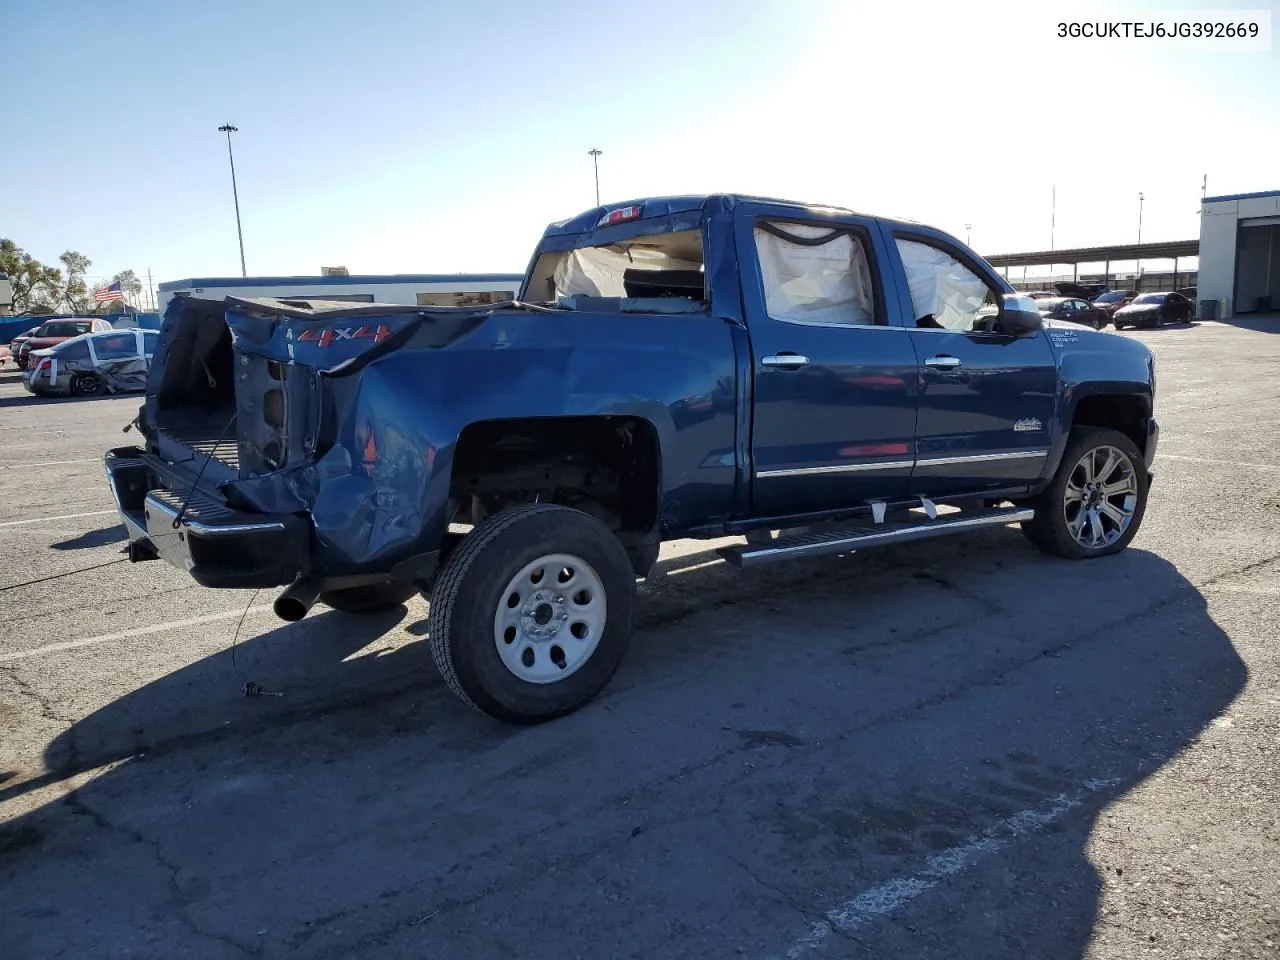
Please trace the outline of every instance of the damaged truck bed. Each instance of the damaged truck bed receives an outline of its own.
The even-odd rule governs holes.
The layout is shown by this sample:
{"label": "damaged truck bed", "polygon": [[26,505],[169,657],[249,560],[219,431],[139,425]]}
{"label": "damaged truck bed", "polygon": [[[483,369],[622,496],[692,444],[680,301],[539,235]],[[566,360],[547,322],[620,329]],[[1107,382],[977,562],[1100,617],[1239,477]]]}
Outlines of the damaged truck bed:
{"label": "damaged truck bed", "polygon": [[420,591],[430,599],[429,646],[442,676],[460,697],[499,720],[526,723],[558,717],[587,703],[617,670],[630,637],[636,578],[648,575],[666,539],[742,535],[746,542],[719,551],[735,567],[839,553],[1017,523],[1040,550],[1078,560],[1125,548],[1141,524],[1157,439],[1152,355],[1143,344],[1041,316],[992,267],[953,237],[929,227],[782,201],[714,195],[660,198],[601,208],[549,227],[534,254],[517,301],[480,308],[433,308],[278,299],[173,300],[166,313],[137,424],[144,443],[108,452],[105,467],[137,561],[164,558],[210,588],[285,587],[274,608],[286,620],[302,619],[317,600],[351,613],[389,609]]}

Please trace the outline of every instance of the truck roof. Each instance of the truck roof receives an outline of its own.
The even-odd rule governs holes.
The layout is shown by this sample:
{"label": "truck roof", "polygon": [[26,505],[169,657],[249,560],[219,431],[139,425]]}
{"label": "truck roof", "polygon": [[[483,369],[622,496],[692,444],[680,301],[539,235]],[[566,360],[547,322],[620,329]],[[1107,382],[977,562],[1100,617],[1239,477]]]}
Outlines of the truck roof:
{"label": "truck roof", "polygon": [[727,209],[744,202],[762,203],[793,208],[797,211],[833,215],[858,215],[889,222],[912,224],[912,221],[859,212],[838,206],[742,194],[712,193],[638,198],[600,206],[583,212],[575,217],[553,223],[545,230],[545,236],[578,234],[595,230],[601,216],[611,210],[632,205],[644,205],[644,219],[695,212],[712,203],[718,203]]}

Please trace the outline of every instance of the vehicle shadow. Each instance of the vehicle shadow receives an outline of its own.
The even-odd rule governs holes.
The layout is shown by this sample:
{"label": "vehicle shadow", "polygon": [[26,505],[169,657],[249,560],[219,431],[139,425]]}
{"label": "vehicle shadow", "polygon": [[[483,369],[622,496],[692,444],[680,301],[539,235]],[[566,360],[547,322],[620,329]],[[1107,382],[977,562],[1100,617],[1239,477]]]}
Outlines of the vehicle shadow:
{"label": "vehicle shadow", "polygon": [[51,544],[51,549],[65,551],[95,548],[121,542],[126,539],[127,534],[123,525],[116,525],[85,533],[73,538]]}
{"label": "vehicle shadow", "polygon": [[0,397],[0,409],[15,408],[34,405],[66,404],[73,403],[88,403],[129,398],[136,400],[141,399],[142,393],[119,393],[85,397],[41,395],[23,391],[22,394],[4,397]]}
{"label": "vehicle shadow", "polygon": [[1275,333],[1280,333],[1280,312],[1274,312],[1238,314],[1220,322],[1228,325],[1258,332]]}
{"label": "vehicle shadow", "polygon": [[[168,939],[200,935],[254,956],[413,955],[421,917],[442,955],[549,957],[610,954],[608,930],[626,927],[635,955],[720,956],[724,922],[762,953],[782,955],[826,913],[863,891],[906,889],[933,858],[1001,834],[1002,827],[1072,798],[1073,807],[993,877],[979,865],[902,907],[904,923],[887,911],[851,931],[864,955],[969,960],[1084,957],[1097,919],[1101,882],[1085,848],[1100,812],[1193,742],[1244,688],[1246,669],[1197,589],[1161,557],[1136,549],[1091,565],[1048,561],[1007,529],[956,541],[733,573],[705,550],[671,561],[650,585],[627,664],[598,701],[559,722],[530,728],[502,727],[457,702],[431,669],[421,611],[360,618],[323,611],[201,659],[122,696],[72,725],[45,750],[46,776],[0,776],[0,803],[92,770],[92,780],[0,827],[0,878],[18,956],[92,955],[98,944],[172,955]],[[246,679],[284,697],[240,697]],[[584,905],[580,921],[564,910],[565,901]],[[636,926],[637,909],[662,923]]]}
{"label": "vehicle shadow", "polygon": [[1140,327],[1128,326],[1124,328],[1120,332],[1155,333],[1168,330],[1184,330],[1201,326],[1203,322],[1196,320],[1189,320],[1185,321],[1175,321],[1164,323],[1151,327]]}

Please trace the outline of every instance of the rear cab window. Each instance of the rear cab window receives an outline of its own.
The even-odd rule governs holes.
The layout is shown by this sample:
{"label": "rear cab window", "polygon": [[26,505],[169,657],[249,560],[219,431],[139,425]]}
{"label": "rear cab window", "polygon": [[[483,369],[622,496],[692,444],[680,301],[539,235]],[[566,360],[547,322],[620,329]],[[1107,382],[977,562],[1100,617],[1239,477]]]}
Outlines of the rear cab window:
{"label": "rear cab window", "polygon": [[676,313],[703,313],[710,310],[710,295],[706,280],[703,230],[689,221],[668,217],[645,220],[638,205],[604,213],[595,230],[573,235],[559,235],[544,241],[531,270],[524,295],[526,299],[566,309]]}

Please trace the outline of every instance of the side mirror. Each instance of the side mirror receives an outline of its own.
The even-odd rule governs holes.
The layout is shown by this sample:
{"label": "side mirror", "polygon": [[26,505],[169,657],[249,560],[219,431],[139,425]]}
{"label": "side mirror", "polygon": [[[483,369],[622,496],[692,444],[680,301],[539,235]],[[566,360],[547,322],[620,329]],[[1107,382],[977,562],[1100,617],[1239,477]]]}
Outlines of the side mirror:
{"label": "side mirror", "polygon": [[1034,299],[1018,294],[1007,294],[1003,296],[997,318],[1000,331],[1016,336],[1032,333],[1041,329],[1044,322]]}

